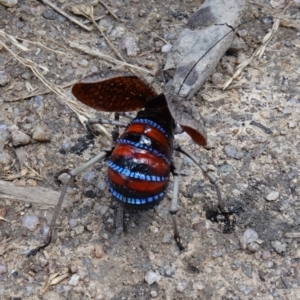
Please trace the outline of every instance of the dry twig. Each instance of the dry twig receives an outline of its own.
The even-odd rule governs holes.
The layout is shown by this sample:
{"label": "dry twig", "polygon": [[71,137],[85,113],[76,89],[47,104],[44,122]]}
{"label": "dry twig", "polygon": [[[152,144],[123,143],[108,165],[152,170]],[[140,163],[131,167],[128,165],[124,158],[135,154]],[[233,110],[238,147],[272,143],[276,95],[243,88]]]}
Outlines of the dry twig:
{"label": "dry twig", "polygon": [[67,18],[74,23],[78,25],[84,29],[88,31],[92,31],[92,28],[85,25],[68,14],[56,6],[52,3],[47,0],[40,0],[41,2],[50,7],[56,11],[60,14]]}
{"label": "dry twig", "polygon": [[281,13],[279,17],[275,20],[271,29],[266,35],[263,39],[262,44],[259,48],[257,48],[249,59],[247,59],[243,62],[237,66],[236,70],[232,77],[224,84],[223,89],[224,90],[232,83],[234,79],[238,78],[242,71],[253,61],[256,56],[257,56],[259,60],[263,55],[265,51],[268,44],[278,30],[280,23],[280,17],[282,17],[291,4],[291,1],[284,9]]}
{"label": "dry twig", "polygon": [[112,49],[121,60],[126,63],[126,61],[119,52],[110,41],[98,24],[96,22],[94,16],[93,6],[88,6],[84,4],[80,4],[82,5],[72,6],[70,9],[74,14],[86,16],[85,17],[90,20],[93,24],[99,31],[102,35],[106,41]]}
{"label": "dry twig", "polygon": [[120,21],[120,18],[119,20],[118,16],[115,15],[113,11],[109,9],[109,8],[105,3],[100,0],[99,1],[99,3],[113,16],[116,20]]}

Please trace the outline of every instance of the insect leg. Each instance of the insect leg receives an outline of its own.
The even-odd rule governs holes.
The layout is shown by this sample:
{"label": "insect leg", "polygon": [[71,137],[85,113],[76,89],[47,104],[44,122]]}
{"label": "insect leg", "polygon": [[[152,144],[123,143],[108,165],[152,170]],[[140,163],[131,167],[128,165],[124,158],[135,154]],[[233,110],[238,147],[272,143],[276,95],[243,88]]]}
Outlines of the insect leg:
{"label": "insect leg", "polygon": [[180,251],[184,250],[183,244],[182,246],[181,240],[178,229],[176,214],[178,210],[178,197],[179,179],[179,175],[182,164],[182,160],[180,159],[177,163],[172,162],[172,173],[174,178],[173,189],[173,193],[169,211],[171,215],[172,219],[173,226],[174,238]]}
{"label": "insect leg", "polygon": [[89,161],[78,167],[73,169],[67,173],[65,173],[61,174],[59,179],[63,182],[63,186],[58,202],[56,206],[50,223],[49,230],[47,237],[43,245],[40,246],[30,251],[27,255],[27,257],[33,256],[37,254],[40,250],[46,248],[51,242],[52,237],[53,235],[54,227],[62,205],[67,189],[69,182],[76,176],[99,161],[107,157],[111,154],[112,148],[105,151],[101,152]]}
{"label": "insect leg", "polygon": [[135,115],[131,113],[127,112],[119,112],[118,114],[122,116],[131,120],[135,118]]}
{"label": "insect leg", "polygon": [[175,145],[174,150],[175,150],[186,155],[188,157],[201,169],[204,174],[210,181],[215,186],[217,194],[218,202],[218,207],[222,214],[223,213],[225,212],[224,205],[221,194],[220,188],[216,178],[210,173],[206,166],[200,163],[200,161],[191,153],[185,148],[178,145]]}
{"label": "insect leg", "polygon": [[103,118],[97,118],[93,119],[95,118],[91,119],[90,119],[87,121],[88,125],[99,124],[107,124],[119,126],[124,127],[125,127],[129,124],[126,124],[117,120],[111,120]]}

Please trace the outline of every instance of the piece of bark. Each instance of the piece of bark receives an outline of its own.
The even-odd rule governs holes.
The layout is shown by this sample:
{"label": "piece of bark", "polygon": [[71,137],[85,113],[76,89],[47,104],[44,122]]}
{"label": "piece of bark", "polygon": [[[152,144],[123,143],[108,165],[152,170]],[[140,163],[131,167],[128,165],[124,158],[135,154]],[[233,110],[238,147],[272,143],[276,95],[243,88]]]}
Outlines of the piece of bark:
{"label": "piece of bark", "polygon": [[[29,203],[33,203],[37,204],[41,206],[43,205],[56,206],[61,192],[59,192],[49,189],[42,187],[34,186],[36,187],[18,187],[13,184],[9,182],[0,180],[0,199],[3,200],[19,201]],[[66,195],[63,203],[63,207],[67,207],[71,205],[71,198],[67,195]]]}
{"label": "piece of bark", "polygon": [[175,74],[173,80],[168,83],[168,89],[184,98],[189,99],[193,96],[204,83],[207,78],[212,74],[217,64],[231,44],[234,36],[233,29],[240,24],[245,4],[245,0],[207,0],[201,6],[190,18],[185,28],[183,29],[168,55],[164,70],[175,69]]}
{"label": "piece of bark", "polygon": [[218,62],[230,46],[233,39],[233,28],[240,24],[245,4],[245,0],[207,0],[201,6],[190,18],[185,28],[183,29],[168,55],[164,70],[176,70],[173,79],[169,81],[166,87],[166,97],[171,114],[175,121],[192,137],[193,141],[199,145],[205,146],[207,143],[207,136],[204,122],[198,108],[193,103],[190,99],[199,89],[213,72]]}

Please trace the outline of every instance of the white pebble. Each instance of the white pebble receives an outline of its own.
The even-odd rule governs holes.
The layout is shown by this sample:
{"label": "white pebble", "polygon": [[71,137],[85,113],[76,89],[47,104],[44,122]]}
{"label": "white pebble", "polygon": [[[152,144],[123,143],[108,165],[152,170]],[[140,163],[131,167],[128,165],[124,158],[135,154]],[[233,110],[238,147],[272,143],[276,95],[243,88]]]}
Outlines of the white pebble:
{"label": "white pebble", "polygon": [[171,44],[166,44],[162,47],[161,52],[166,53],[167,53],[171,50],[172,46]]}
{"label": "white pebble", "polygon": [[257,232],[252,229],[248,228],[240,238],[240,241],[241,247],[244,251],[247,248],[248,244],[253,243],[251,242],[256,242],[257,238],[258,240],[258,236]]}
{"label": "white pebble", "polygon": [[267,195],[266,198],[268,201],[274,201],[278,199],[279,197],[279,192],[277,191],[273,191]]}
{"label": "white pebble", "polygon": [[30,230],[30,231],[34,231],[37,227],[39,223],[39,219],[37,215],[33,214],[28,214],[24,216],[22,220],[22,226]]}
{"label": "white pebble", "polygon": [[68,284],[72,286],[76,286],[78,283],[80,278],[77,274],[73,274],[71,278],[68,283]]}
{"label": "white pebble", "polygon": [[149,271],[145,276],[145,281],[150,285],[154,283],[155,282],[159,282],[161,278],[161,275],[153,271]]}
{"label": "white pebble", "polygon": [[292,121],[289,121],[288,126],[290,128],[295,128],[296,126],[296,122]]}

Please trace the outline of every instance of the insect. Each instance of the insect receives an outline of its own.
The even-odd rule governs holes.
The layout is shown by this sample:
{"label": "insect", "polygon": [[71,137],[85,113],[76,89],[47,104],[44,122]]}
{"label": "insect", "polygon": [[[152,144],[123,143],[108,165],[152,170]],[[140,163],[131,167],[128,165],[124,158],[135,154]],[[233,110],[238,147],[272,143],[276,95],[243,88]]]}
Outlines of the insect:
{"label": "insect", "polygon": [[[199,166],[203,172],[215,186],[217,190],[219,209],[224,211],[220,190],[215,178],[207,169],[198,162],[197,158],[181,146],[174,143],[174,134],[179,131],[169,110],[167,101],[164,94],[157,95],[152,89],[137,76],[131,75],[107,78],[99,80],[99,75],[90,75],[74,85],[72,89],[73,95],[81,102],[95,109],[108,112],[126,112],[136,110],[140,110],[137,115],[128,125],[117,122],[113,124],[126,127],[123,133],[111,148],[101,152],[91,160],[67,173],[64,181],[64,185],[50,225],[50,233],[48,241],[43,245],[28,254],[33,255],[41,249],[46,247],[51,241],[52,231],[69,182],[74,177],[88,168],[96,162],[105,158],[109,158],[108,163],[107,183],[113,198],[127,208],[138,210],[143,210],[156,207],[165,196],[169,182],[171,172],[174,177],[174,185],[173,196],[170,206],[170,212],[173,221],[174,237],[179,249],[183,249],[181,242],[176,220],[176,214],[178,210],[178,175],[181,168],[172,161],[172,155],[174,150],[185,154]],[[192,131],[191,137],[199,145],[206,145],[206,136]],[[92,122],[111,123],[107,120],[100,119]],[[189,134],[189,128],[185,126],[185,130]]]}

